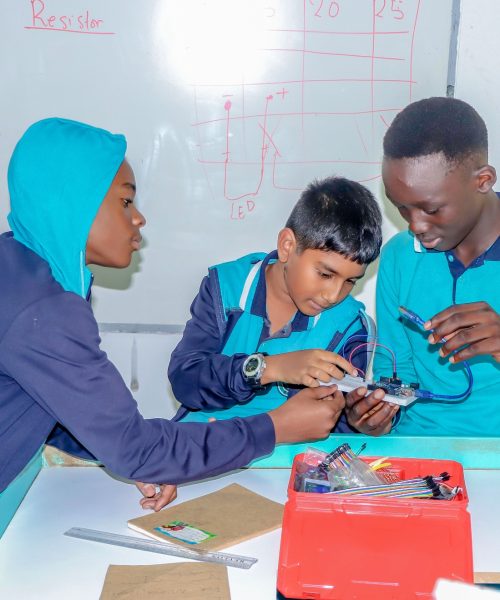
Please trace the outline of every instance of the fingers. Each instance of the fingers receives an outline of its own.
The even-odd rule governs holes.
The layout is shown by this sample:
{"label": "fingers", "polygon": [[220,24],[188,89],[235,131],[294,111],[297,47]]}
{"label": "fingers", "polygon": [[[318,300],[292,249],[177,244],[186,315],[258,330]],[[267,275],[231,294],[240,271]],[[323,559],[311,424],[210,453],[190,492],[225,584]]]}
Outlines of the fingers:
{"label": "fingers", "polygon": [[424,325],[425,329],[435,329],[452,316],[462,314],[469,312],[473,312],[478,310],[482,310],[487,307],[490,308],[488,304],[484,302],[477,302],[473,303],[459,304],[451,306],[435,315],[428,321]]}
{"label": "fingers", "polygon": [[345,394],[346,406],[350,408],[351,407],[358,402],[364,397],[366,396],[368,391],[366,387],[360,387]]}
{"label": "fingers", "polygon": [[136,486],[140,490],[144,497],[140,501],[142,508],[147,509],[159,510],[177,497],[177,486],[165,484],[158,486],[154,484],[140,482],[136,482]]}
{"label": "fingers", "polygon": [[156,511],[158,511],[165,507],[168,504],[177,498],[177,486],[173,485],[164,485],[159,497],[156,502],[155,506],[152,508]]}
{"label": "fingers", "polygon": [[399,409],[398,405],[395,405],[388,402],[381,402],[365,413],[359,420],[359,426],[363,428],[364,431],[373,431],[384,427],[389,421],[392,422],[392,418]]}
{"label": "fingers", "polygon": [[275,381],[282,381],[288,383],[304,385],[311,387],[317,387],[319,382],[326,383],[330,382],[332,378],[342,379],[346,372],[356,377],[357,371],[349,361],[333,352],[319,349],[310,349],[275,355],[266,360],[267,365],[261,381],[265,384]]}
{"label": "fingers", "polygon": [[457,363],[475,356],[489,354],[496,357],[500,351],[500,316],[486,302],[478,302],[453,306],[438,314],[425,324],[425,328],[434,327],[434,332],[428,337],[429,343],[438,343],[446,340],[439,352],[442,357],[450,357],[450,362]]}
{"label": "fingers", "polygon": [[385,394],[383,390],[378,389],[366,396],[367,388],[359,388],[346,395],[347,416],[350,424],[361,432],[371,435],[382,435],[389,432],[392,426],[392,420],[399,409],[398,405],[383,401]]}
{"label": "fingers", "polygon": [[355,406],[354,409],[348,409],[347,414],[349,423],[359,431],[366,434],[378,436],[387,433],[391,430],[393,418],[399,409],[399,405],[394,405],[390,403],[381,401],[366,410],[361,406]]}
{"label": "fingers", "polygon": [[487,322],[495,316],[499,317],[488,304],[484,302],[480,302],[453,306],[439,313],[424,325],[426,329],[435,329],[429,338],[430,343],[436,343],[461,329],[471,327],[475,325]]}
{"label": "fingers", "polygon": [[339,380],[343,379],[345,372],[357,377],[357,370],[347,361],[338,355],[330,352],[322,351],[322,356],[327,358],[316,357],[315,362],[308,367],[307,371],[302,380],[303,385],[307,385],[310,387],[317,387],[319,381],[327,383],[334,379]]}
{"label": "fingers", "polygon": [[[490,354],[494,355],[500,351],[500,316],[485,303],[485,308],[480,310],[462,312],[458,315],[454,315],[440,327],[440,331],[436,331],[428,340],[434,342],[445,336],[446,341],[439,352],[442,357],[446,357],[456,352],[450,359],[451,362],[458,362],[479,355]],[[456,351],[462,348],[461,352]]]}
{"label": "fingers", "polygon": [[383,406],[374,412],[374,409],[368,413],[366,415],[359,423],[357,427],[359,431],[366,434],[379,436],[388,433],[391,429],[392,425],[392,421],[399,408],[397,405],[393,405],[387,402],[379,403]]}
{"label": "fingers", "polygon": [[149,498],[154,497],[157,492],[157,488],[156,485],[147,483],[139,482],[135,482],[136,486],[143,495],[144,497]]}
{"label": "fingers", "polygon": [[335,409],[337,412],[341,412],[345,407],[346,403],[345,402],[344,394],[339,390],[336,390],[333,395],[332,398]]}
{"label": "fingers", "polygon": [[430,343],[438,343],[444,339],[446,340],[450,339],[463,330],[472,328],[487,323],[489,314],[475,311],[472,311],[453,315],[439,326],[434,331],[428,338]]}
{"label": "fingers", "polygon": [[[323,381],[329,381],[333,378],[340,380],[345,376],[346,369],[340,368],[336,364],[327,362],[328,361],[322,361],[319,366],[326,378],[319,377],[317,378]],[[357,375],[357,371],[349,363],[349,375],[353,372]]]}
{"label": "fingers", "polygon": [[144,497],[144,498],[140,499],[140,504],[143,509],[153,509],[156,503],[156,502],[160,495],[159,489],[161,490],[160,486],[157,486],[152,484],[148,484],[148,487],[154,489],[154,493]]}
{"label": "fingers", "polygon": [[[320,386],[319,379],[309,375],[305,375],[303,378],[301,383],[309,388],[316,388]],[[328,381],[331,379],[329,378],[321,381]]]}
{"label": "fingers", "polygon": [[476,343],[473,343],[452,355],[449,359],[451,363],[458,363],[462,361],[467,360],[476,356],[485,355],[492,355],[498,363],[498,357],[500,353],[500,338],[494,339],[490,339],[482,340]]}
{"label": "fingers", "polygon": [[298,396],[299,394],[306,395],[316,400],[320,400],[325,399],[330,396],[333,396],[338,389],[337,385],[333,385],[329,386],[321,386],[313,388],[308,388],[301,391],[296,395]]}
{"label": "fingers", "polygon": [[355,367],[346,359],[338,354],[334,352],[325,351],[321,351],[320,357],[323,361],[329,365],[328,372],[334,371],[330,374],[338,379],[342,378],[346,372],[353,376],[357,376],[357,371]]}
{"label": "fingers", "polygon": [[322,433],[321,437],[327,437],[337,422],[339,417],[345,406],[345,400],[342,392],[336,389],[333,393],[321,399],[318,407],[315,411],[318,416],[322,415],[321,418],[321,426],[325,429]]}
{"label": "fingers", "polygon": [[274,425],[276,443],[289,443],[322,439],[328,436],[335,424],[344,405],[343,395],[338,390],[337,385],[312,388],[306,388],[300,391],[278,407],[268,413]]}
{"label": "fingers", "polygon": [[[347,394],[346,400],[346,404],[355,420],[359,420],[369,411],[379,404],[385,398],[385,392],[379,388],[365,397],[363,397],[366,393],[366,388],[359,388]],[[364,390],[363,394],[360,392]]]}
{"label": "fingers", "polygon": [[483,345],[485,348],[491,345],[493,348],[493,344],[488,344],[493,333],[490,328],[481,326],[460,330],[440,348],[439,351],[440,356],[445,357],[464,346],[469,346],[468,352],[463,353],[469,358],[477,353],[473,350],[480,350]]}
{"label": "fingers", "polygon": [[162,484],[154,496],[141,499],[140,503],[143,509],[151,509],[155,511],[158,511],[177,498],[177,485]]}
{"label": "fingers", "polygon": [[345,406],[345,400],[344,395],[340,390],[335,390],[327,396],[320,399],[323,402],[329,403],[333,405],[333,410],[338,412],[342,410]]}

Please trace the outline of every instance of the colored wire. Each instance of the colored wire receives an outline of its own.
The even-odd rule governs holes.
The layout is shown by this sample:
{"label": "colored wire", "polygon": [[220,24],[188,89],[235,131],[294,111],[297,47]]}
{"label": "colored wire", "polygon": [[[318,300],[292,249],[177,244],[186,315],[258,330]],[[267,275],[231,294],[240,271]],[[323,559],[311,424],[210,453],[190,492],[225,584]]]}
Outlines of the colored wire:
{"label": "colored wire", "polygon": [[[351,336],[342,347],[341,352],[341,357],[345,358],[351,362],[351,360],[347,358],[346,353],[346,347],[352,340],[356,338],[363,339],[369,344],[376,344],[376,336],[370,336],[366,334],[356,334],[358,335]],[[363,379],[366,377],[366,372],[360,368],[356,366],[356,370],[362,375]],[[370,337],[374,341],[368,342],[368,341]],[[369,362],[367,358],[367,366]]]}
{"label": "colored wire", "polygon": [[[396,374],[396,367],[397,367],[395,354],[392,349],[382,344],[376,342],[377,338],[374,336],[370,336],[362,334],[359,334],[349,337],[342,349],[342,354],[343,358],[348,358],[345,354],[345,349],[348,343],[352,340],[356,338],[365,339],[365,344],[367,347],[372,346],[372,348],[368,348],[367,352],[376,352],[376,347],[384,348],[384,349],[388,350],[391,355],[393,363],[393,373]],[[353,355],[354,351],[363,346],[364,345],[360,345],[355,348],[351,352],[348,359],[350,363]],[[363,371],[356,367],[358,371],[365,375]]]}
{"label": "colored wire", "polygon": [[[391,354],[393,365],[393,371],[395,374],[397,370],[396,359],[395,354],[389,347],[376,342],[372,345],[376,348],[378,347],[387,350]],[[352,363],[352,357],[354,353],[363,347],[368,346],[373,342],[366,342],[361,344],[360,344],[353,349],[350,354],[348,360]],[[374,352],[377,350],[371,350]]]}

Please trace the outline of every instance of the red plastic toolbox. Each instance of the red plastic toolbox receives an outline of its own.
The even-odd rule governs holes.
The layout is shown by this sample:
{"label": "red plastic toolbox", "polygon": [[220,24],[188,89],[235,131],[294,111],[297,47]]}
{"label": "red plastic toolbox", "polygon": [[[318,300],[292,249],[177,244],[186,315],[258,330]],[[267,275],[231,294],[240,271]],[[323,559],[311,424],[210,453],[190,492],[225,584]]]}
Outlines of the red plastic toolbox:
{"label": "red plastic toolbox", "polygon": [[[467,511],[468,499],[462,466],[456,461],[390,458],[391,466],[405,479],[439,473],[446,471],[451,474],[450,485],[462,487],[463,491],[452,500],[406,499],[342,496],[294,491],[295,465],[304,456],[299,455],[295,457],[288,488],[288,499],[285,506],[278,571],[277,589],[286,597],[300,599],[349,600],[430,599],[437,577],[473,582],[473,572],[470,516]],[[370,462],[375,457],[363,459]]]}

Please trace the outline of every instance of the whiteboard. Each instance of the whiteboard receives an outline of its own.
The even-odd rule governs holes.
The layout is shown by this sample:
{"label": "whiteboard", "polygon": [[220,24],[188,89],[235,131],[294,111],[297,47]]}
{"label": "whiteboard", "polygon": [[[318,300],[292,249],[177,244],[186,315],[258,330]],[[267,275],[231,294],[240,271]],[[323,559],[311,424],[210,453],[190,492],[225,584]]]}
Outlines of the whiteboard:
{"label": "whiteboard", "polygon": [[496,0],[461,0],[461,17],[458,48],[458,66],[455,91],[458,97],[471,104],[478,112],[486,123],[489,134],[489,163],[499,169],[500,161],[500,141],[498,133],[500,129],[500,116],[496,101],[500,93],[500,85],[498,77],[498,57],[500,53],[500,39],[495,33],[494,24],[499,22],[500,16],[500,3]]}
{"label": "whiteboard", "polygon": [[[0,230],[6,229],[7,204],[6,169],[13,146],[30,122],[52,115],[81,120],[128,136],[128,157],[138,181],[138,204],[149,222],[143,232],[146,245],[123,272],[97,268],[93,294],[96,317],[101,323],[183,324],[207,266],[251,252],[274,249],[276,237],[301,191],[312,179],[337,174],[361,181],[381,198],[380,168],[382,135],[398,111],[412,100],[446,93],[452,10],[452,0],[73,0],[1,0],[0,58]],[[372,309],[374,288],[373,276],[360,288],[360,298]],[[386,239],[400,224],[387,212],[383,229]]]}

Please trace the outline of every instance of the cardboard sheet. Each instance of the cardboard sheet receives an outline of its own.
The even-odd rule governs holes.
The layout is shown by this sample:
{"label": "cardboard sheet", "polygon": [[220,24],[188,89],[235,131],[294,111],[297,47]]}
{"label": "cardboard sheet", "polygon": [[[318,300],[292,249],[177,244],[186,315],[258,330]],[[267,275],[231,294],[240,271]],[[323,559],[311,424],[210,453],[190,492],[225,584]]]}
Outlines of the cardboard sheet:
{"label": "cardboard sheet", "polygon": [[215,492],[169,507],[157,513],[153,513],[128,521],[128,526],[136,531],[166,542],[176,543],[194,550],[209,551],[223,549],[281,527],[284,506],[237,484],[232,484]]}
{"label": "cardboard sheet", "polygon": [[107,571],[100,600],[163,600],[167,598],[178,598],[184,600],[197,600],[201,598],[213,600],[230,600],[230,593],[226,566],[216,564],[198,563],[181,563],[139,566],[110,565]]}

